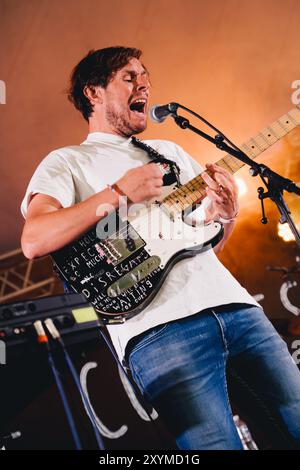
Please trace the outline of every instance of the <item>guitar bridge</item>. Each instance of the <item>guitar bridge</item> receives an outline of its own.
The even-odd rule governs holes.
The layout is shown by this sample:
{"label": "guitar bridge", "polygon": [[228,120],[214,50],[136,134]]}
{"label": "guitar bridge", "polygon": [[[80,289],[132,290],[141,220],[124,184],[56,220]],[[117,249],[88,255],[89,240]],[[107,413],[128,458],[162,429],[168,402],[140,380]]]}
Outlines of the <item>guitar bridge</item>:
{"label": "guitar bridge", "polygon": [[145,246],[145,242],[144,241],[130,224],[126,222],[127,225],[124,226],[114,233],[105,238],[100,239],[95,245],[95,248],[101,257],[105,258],[108,264],[115,266],[119,264],[135,252]]}

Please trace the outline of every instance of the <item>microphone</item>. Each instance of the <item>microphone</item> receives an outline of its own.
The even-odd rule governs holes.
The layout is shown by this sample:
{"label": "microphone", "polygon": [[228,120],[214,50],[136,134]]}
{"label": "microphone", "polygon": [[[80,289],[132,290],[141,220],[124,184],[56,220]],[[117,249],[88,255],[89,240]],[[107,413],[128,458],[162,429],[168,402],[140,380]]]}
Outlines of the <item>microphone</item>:
{"label": "microphone", "polygon": [[156,105],[152,106],[149,112],[150,118],[153,122],[158,123],[162,123],[170,114],[174,114],[177,111],[179,104],[174,102],[172,102],[165,105]]}

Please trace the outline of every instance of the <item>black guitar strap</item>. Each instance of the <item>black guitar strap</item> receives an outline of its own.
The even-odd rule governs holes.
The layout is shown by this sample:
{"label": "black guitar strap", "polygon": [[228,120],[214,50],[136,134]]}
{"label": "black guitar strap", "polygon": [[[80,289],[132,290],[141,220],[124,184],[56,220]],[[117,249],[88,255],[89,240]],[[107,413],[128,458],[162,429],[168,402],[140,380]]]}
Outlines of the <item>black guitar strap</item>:
{"label": "black guitar strap", "polygon": [[177,182],[177,186],[181,186],[179,177],[180,173],[180,169],[178,165],[173,161],[165,157],[153,148],[135,137],[132,137],[131,141],[133,145],[145,151],[148,155],[151,160],[162,165],[164,171],[163,182],[164,186],[170,185]]}

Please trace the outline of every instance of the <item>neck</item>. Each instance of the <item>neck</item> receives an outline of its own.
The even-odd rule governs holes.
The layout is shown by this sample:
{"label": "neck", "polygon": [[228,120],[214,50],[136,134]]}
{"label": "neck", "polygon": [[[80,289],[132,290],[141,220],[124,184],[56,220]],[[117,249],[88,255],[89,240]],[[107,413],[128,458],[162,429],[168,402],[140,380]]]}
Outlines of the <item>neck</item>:
{"label": "neck", "polygon": [[112,126],[105,120],[103,118],[101,115],[94,115],[89,118],[89,133],[97,132],[108,133],[106,134],[111,134],[123,137],[128,137],[126,136],[125,136]]}
{"label": "neck", "polygon": [[[297,106],[290,111],[282,116],[240,147],[250,158],[255,158],[272,145],[283,137],[300,124],[300,106]],[[168,212],[175,214],[189,209],[202,200],[206,195],[205,189],[207,186],[200,174],[174,191],[162,200],[163,206],[167,208]],[[227,153],[223,158],[215,163],[225,169],[230,173],[233,174],[245,165],[244,163]],[[211,175],[209,171],[206,172]]]}

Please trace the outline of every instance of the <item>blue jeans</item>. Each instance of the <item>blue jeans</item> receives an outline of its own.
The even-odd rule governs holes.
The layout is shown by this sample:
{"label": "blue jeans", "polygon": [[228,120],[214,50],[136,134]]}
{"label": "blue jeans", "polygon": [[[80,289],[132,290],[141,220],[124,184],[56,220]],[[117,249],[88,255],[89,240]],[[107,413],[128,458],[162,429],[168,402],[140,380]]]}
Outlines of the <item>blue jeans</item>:
{"label": "blue jeans", "polygon": [[242,380],[260,401],[270,418],[288,437],[292,448],[298,448],[300,441],[300,374],[284,342],[264,314],[263,310],[255,306],[243,304],[233,304],[222,308],[209,309],[188,317],[170,322],[151,329],[131,340],[126,349],[126,355],[134,379],[147,400],[153,405],[171,433],[175,438],[179,449],[208,450],[214,449],[223,450],[243,449],[237,432],[228,396],[226,373],[229,362],[238,377],[242,371]]}

